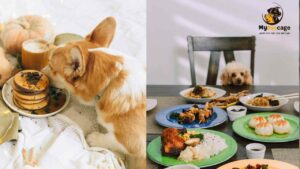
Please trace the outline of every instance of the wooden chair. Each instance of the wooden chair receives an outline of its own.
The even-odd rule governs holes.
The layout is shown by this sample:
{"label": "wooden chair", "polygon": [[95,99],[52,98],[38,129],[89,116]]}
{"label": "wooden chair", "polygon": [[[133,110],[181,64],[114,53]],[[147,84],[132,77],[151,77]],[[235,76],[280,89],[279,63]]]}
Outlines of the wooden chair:
{"label": "wooden chair", "polygon": [[196,84],[196,79],[194,61],[194,51],[211,51],[210,56],[208,72],[206,82],[207,85],[216,85],[220,58],[222,50],[224,52],[225,62],[228,63],[235,60],[234,51],[249,50],[251,51],[251,74],[254,78],[254,73],[255,51],[255,36],[245,37],[197,37],[187,36],[188,46],[188,53],[190,66],[192,85],[195,86]]}

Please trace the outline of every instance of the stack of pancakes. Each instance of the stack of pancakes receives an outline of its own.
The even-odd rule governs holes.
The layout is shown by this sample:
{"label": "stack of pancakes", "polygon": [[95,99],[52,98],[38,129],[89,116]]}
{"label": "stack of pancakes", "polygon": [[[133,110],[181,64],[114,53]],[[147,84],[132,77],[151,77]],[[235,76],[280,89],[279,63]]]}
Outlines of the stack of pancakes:
{"label": "stack of pancakes", "polygon": [[41,109],[47,106],[49,101],[48,92],[49,85],[49,81],[47,76],[41,72],[34,70],[25,70],[20,72],[14,76],[13,85],[13,100],[16,106],[22,109],[31,110],[36,110]]}

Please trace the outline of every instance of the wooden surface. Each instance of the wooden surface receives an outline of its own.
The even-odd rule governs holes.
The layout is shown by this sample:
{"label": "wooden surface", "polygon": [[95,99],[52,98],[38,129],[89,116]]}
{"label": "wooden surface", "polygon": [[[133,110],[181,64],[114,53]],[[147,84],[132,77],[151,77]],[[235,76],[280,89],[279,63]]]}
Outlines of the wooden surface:
{"label": "wooden surface", "polygon": [[[147,112],[147,141],[148,143],[153,139],[160,135],[161,132],[164,128],[158,125],[155,121],[155,114],[160,110],[172,106],[180,104],[186,104],[186,102],[179,96],[179,92],[184,89],[188,88],[189,86],[160,85],[158,85],[160,86],[152,85],[147,86],[147,98],[158,98],[158,104],[156,108],[151,111]],[[228,92],[234,93],[246,89],[250,90],[251,93],[255,93],[266,92],[278,94],[287,94],[292,93],[299,92],[299,86],[262,86],[240,87],[226,87],[216,86],[222,88]],[[230,159],[226,163],[237,160],[242,159],[247,159],[246,155],[245,146],[250,143],[255,141],[248,140],[237,135],[233,131],[231,127],[233,123],[228,120],[227,122],[215,127],[209,129],[221,131],[233,137],[237,141],[238,145],[238,150],[235,156]],[[293,142],[283,143],[264,143],[267,147],[266,156],[264,158],[273,159],[271,149],[276,148],[285,148],[283,149],[292,148],[298,148],[299,146],[298,140]],[[293,106],[294,100],[290,100],[288,104],[281,108],[278,112],[282,112],[298,116],[300,115],[294,110]],[[165,168],[148,160],[148,168],[155,169]],[[214,169],[221,165],[217,166],[210,167],[206,169]],[[253,111],[248,111],[249,114]]]}
{"label": "wooden surface", "polygon": [[217,51],[236,50],[251,50],[253,46],[253,40],[255,40],[255,38],[254,36],[250,36],[248,37],[192,37],[193,42],[193,50],[196,51]]}

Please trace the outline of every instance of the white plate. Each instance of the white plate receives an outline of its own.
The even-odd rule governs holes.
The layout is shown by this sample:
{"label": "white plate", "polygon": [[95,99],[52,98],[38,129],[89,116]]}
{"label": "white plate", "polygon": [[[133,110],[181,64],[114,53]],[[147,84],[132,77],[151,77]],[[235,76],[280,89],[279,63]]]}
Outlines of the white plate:
{"label": "white plate", "polygon": [[146,102],[146,110],[149,111],[155,108],[157,104],[157,100],[155,99],[147,99]]}
{"label": "white plate", "polygon": [[13,82],[13,78],[10,78],[4,85],[2,91],[2,96],[4,101],[10,108],[16,112],[20,113],[22,115],[27,116],[33,118],[42,118],[51,116],[56,114],[63,110],[67,105],[69,102],[70,98],[70,94],[68,91],[64,90],[63,91],[65,92],[66,96],[66,101],[64,105],[58,110],[57,111],[41,115],[33,114],[32,115],[31,111],[21,109],[14,104],[13,99],[13,95],[12,91],[13,89],[11,83]]}
{"label": "white plate", "polygon": [[[254,94],[253,94],[242,97],[239,99],[241,103],[247,107],[249,109],[255,111],[274,111],[280,108],[286,104],[287,104],[289,100],[280,96],[280,95],[275,94],[271,93],[256,93]],[[284,99],[279,99],[279,105],[277,106],[268,107],[254,106],[248,104],[248,102],[249,100],[254,98],[256,96],[261,94],[263,94],[263,96],[268,96],[272,95],[276,97],[280,97]]]}
{"label": "white plate", "polygon": [[297,102],[294,102],[294,106],[295,110],[299,113],[299,101],[295,101]]}
{"label": "white plate", "polygon": [[209,89],[210,89],[216,93],[216,95],[212,97],[208,98],[194,98],[186,96],[189,92],[190,92],[195,88],[189,88],[181,91],[179,94],[188,101],[190,102],[199,103],[203,103],[211,101],[213,99],[221,97],[225,95],[226,93],[226,91],[221,89],[212,87],[208,87],[204,86],[205,87]]}

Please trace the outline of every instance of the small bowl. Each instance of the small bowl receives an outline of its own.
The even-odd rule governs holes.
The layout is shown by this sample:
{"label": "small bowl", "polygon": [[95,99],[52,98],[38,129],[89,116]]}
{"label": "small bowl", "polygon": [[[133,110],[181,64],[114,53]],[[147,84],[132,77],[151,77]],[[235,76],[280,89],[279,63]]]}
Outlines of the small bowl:
{"label": "small bowl", "polygon": [[246,151],[248,159],[264,159],[266,148],[266,146],[262,144],[258,143],[251,143],[246,146]]}
{"label": "small bowl", "polygon": [[246,115],[247,109],[246,107],[242,106],[231,106],[226,109],[230,120],[233,121],[241,117]]}
{"label": "small bowl", "polygon": [[184,165],[177,165],[166,168],[167,169],[200,169],[200,168],[194,165],[188,164]]}

